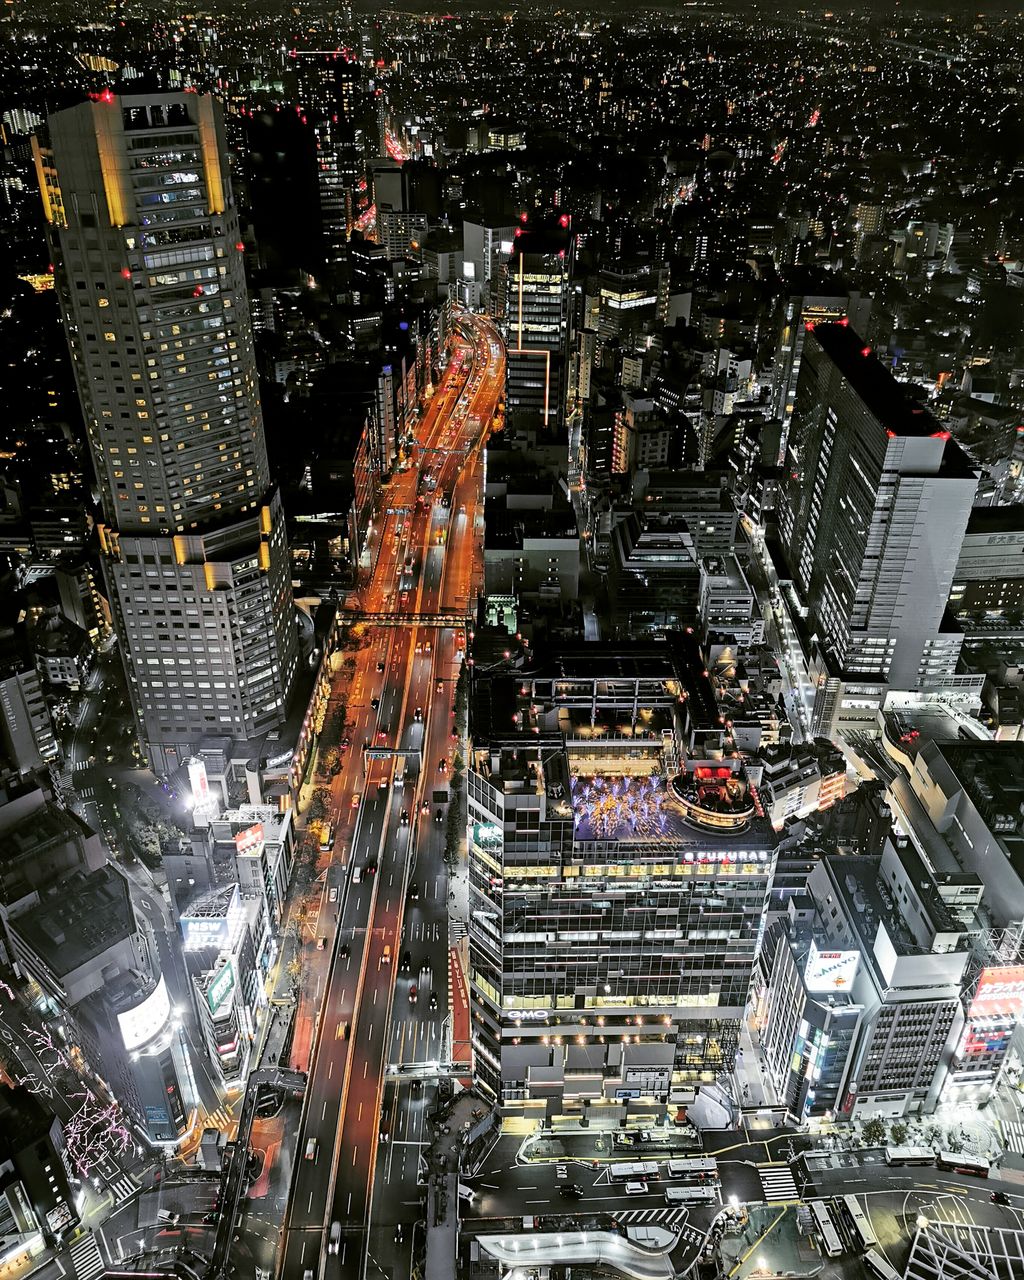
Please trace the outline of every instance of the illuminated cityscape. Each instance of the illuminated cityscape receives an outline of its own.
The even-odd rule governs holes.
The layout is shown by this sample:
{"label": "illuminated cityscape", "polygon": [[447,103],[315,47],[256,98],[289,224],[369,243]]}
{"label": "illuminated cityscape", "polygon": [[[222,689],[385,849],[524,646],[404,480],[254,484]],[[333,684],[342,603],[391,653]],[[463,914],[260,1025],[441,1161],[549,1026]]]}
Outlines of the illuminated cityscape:
{"label": "illuminated cityscape", "polygon": [[586,6],[238,4],[174,11],[137,0],[9,3],[0,22],[0,581],[0,1280],[162,1276],[185,1280],[976,1280],[1024,1276],[1024,55],[1013,6],[768,7],[755,0]]}

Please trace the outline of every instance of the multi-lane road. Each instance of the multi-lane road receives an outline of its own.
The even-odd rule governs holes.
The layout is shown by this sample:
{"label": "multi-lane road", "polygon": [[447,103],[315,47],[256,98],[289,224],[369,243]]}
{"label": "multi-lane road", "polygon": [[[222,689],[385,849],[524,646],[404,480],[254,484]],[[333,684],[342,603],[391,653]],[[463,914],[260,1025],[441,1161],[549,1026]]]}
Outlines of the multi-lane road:
{"label": "multi-lane road", "polygon": [[[489,322],[469,316],[459,322],[460,336],[447,373],[420,423],[409,469],[397,473],[383,492],[374,523],[371,573],[359,593],[360,609],[369,621],[353,671],[342,674],[352,728],[343,768],[331,785],[334,849],[313,931],[331,955],[314,1040],[281,1254],[281,1272],[288,1279],[362,1277],[370,1260],[406,1275],[419,1211],[417,1180],[423,1112],[435,1084],[398,1078],[387,1068],[402,1063],[436,1064],[447,1051],[449,930],[447,874],[443,859],[446,806],[434,793],[447,792],[455,753],[452,713],[455,685],[466,640],[463,622],[470,610],[480,537],[480,444],[504,390],[504,353]],[[387,1192],[374,1195],[375,1179]]]}

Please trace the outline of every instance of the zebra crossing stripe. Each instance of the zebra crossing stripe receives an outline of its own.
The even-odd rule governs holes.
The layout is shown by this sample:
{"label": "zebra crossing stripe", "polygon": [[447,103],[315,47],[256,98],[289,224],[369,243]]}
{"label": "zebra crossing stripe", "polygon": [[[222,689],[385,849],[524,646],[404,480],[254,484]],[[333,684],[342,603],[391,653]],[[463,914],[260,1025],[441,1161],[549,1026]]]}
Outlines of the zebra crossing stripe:
{"label": "zebra crossing stripe", "polygon": [[111,1181],[110,1188],[114,1196],[116,1205],[120,1205],[135,1195],[140,1189],[129,1177],[124,1176]]}
{"label": "zebra crossing stripe", "polygon": [[105,1272],[106,1267],[98,1248],[94,1236],[90,1232],[71,1245],[69,1250],[78,1280],[92,1280]]}
{"label": "zebra crossing stripe", "polygon": [[456,942],[468,935],[468,927],[465,921],[459,919],[455,919],[450,922],[450,928],[449,932],[451,941]]}
{"label": "zebra crossing stripe", "polygon": [[778,1166],[758,1166],[758,1173],[766,1200],[799,1200],[799,1193],[791,1172],[788,1166],[780,1165]]}
{"label": "zebra crossing stripe", "polygon": [[1018,1154],[1024,1154],[1024,1124],[1018,1121],[1002,1122],[1005,1144],[1007,1149]]}

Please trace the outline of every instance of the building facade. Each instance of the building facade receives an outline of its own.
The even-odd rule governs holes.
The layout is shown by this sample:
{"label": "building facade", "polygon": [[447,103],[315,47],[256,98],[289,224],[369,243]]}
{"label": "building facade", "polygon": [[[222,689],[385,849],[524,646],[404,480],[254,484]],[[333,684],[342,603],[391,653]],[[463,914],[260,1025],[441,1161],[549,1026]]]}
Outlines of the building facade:
{"label": "building facade", "polygon": [[779,517],[781,539],[814,642],[811,667],[818,691],[812,719],[813,732],[832,738],[872,720],[886,689],[935,689],[954,676],[963,635],[945,613],[950,589],[978,480],[965,455],[928,411],[911,399],[848,324],[815,325],[806,337],[787,454]]}

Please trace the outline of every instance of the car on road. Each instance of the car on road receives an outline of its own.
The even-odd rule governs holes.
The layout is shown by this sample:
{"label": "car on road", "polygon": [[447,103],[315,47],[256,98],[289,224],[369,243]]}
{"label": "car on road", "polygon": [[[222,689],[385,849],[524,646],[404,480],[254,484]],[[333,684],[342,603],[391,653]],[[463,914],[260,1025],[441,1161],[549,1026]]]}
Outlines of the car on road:
{"label": "car on road", "polygon": [[362,874],[362,869],[357,865],[353,867],[352,882],[357,885],[361,882]]}
{"label": "car on road", "polygon": [[378,730],[377,737],[379,742],[384,742],[387,738],[387,731],[382,728]]}
{"label": "car on road", "polygon": [[347,1040],[349,1035],[349,1023],[347,1020],[343,1020],[338,1023],[336,1031],[336,1039],[343,1040]]}
{"label": "car on road", "polygon": [[350,956],[350,944],[346,943],[342,943],[338,948],[338,957],[343,958]]}
{"label": "car on road", "polygon": [[380,1124],[378,1137],[380,1143],[388,1143],[390,1140],[390,1123],[386,1120],[382,1120]]}
{"label": "car on road", "polygon": [[402,590],[400,597],[400,604],[403,606],[407,606],[409,602],[409,594],[408,590]]}
{"label": "car on road", "polygon": [[335,886],[331,886],[329,890],[329,901],[333,902],[337,901],[338,895],[338,888]]}
{"label": "car on road", "polygon": [[420,812],[422,816],[427,816],[429,813],[429,802],[424,800],[421,804],[420,808]]}
{"label": "car on road", "polygon": [[1004,1206],[1009,1206],[1010,1204],[1009,1196],[1005,1193],[1001,1191],[993,1191],[990,1196],[990,1199],[993,1203]]}
{"label": "car on road", "polygon": [[408,887],[407,894],[409,900],[414,901],[418,900],[420,896],[420,891],[418,883],[415,881],[411,881]]}
{"label": "car on road", "polygon": [[365,874],[369,877],[376,875],[377,865],[376,861],[367,861],[365,869]]}
{"label": "car on road", "polygon": [[305,1150],[305,1160],[315,1160],[317,1152],[318,1144],[316,1137],[312,1137],[308,1139]]}
{"label": "car on road", "polygon": [[443,679],[438,679],[436,683],[436,692],[443,692],[444,687],[444,683]]}
{"label": "car on road", "polygon": [[448,769],[448,762],[446,757],[442,757],[439,762],[438,767],[438,771],[442,774],[446,774]]}
{"label": "car on road", "polygon": [[394,1232],[394,1240],[396,1244],[402,1243],[404,1239],[404,1227],[402,1223],[398,1223],[395,1227]]}
{"label": "car on road", "polygon": [[390,965],[392,957],[392,949],[389,943],[384,946],[380,964],[385,965]]}
{"label": "car on road", "polygon": [[375,710],[379,709],[380,704],[380,700],[378,696],[373,696],[370,700],[370,704],[371,708]]}
{"label": "car on road", "polygon": [[408,826],[410,820],[408,810],[402,809],[400,817],[400,824],[404,826]]}
{"label": "car on road", "polygon": [[423,709],[420,707],[416,707],[414,713],[414,721],[419,722],[423,721]]}
{"label": "car on road", "polygon": [[382,660],[378,660],[376,664],[376,669],[378,673],[383,673],[385,669],[385,662]]}
{"label": "car on road", "polygon": [[328,1254],[338,1254],[340,1249],[341,1229],[341,1223],[335,1220],[331,1225],[328,1246]]}
{"label": "car on road", "polygon": [[411,953],[407,950],[402,953],[400,964],[400,973],[408,973],[411,968]]}
{"label": "car on road", "polygon": [[318,936],[316,947],[317,945],[317,950],[321,951],[325,949],[327,944],[327,939],[325,935]]}
{"label": "car on road", "polygon": [[351,800],[351,807],[354,809],[359,807],[360,801],[360,793],[353,793]]}
{"label": "car on road", "polygon": [[444,813],[442,809],[437,809],[435,812],[435,823],[440,824],[444,822]]}
{"label": "car on road", "polygon": [[414,1004],[417,1002],[418,994],[418,989],[417,984],[414,983],[410,985],[408,996],[410,1004]]}
{"label": "car on road", "polygon": [[624,1190],[626,1195],[639,1195],[648,1193],[648,1185],[646,1181],[631,1181],[624,1184]]}
{"label": "car on road", "polygon": [[429,998],[428,1005],[430,1010],[436,1010],[438,1006],[438,999],[436,993],[432,992]]}
{"label": "car on road", "polygon": [[584,1192],[581,1185],[573,1183],[569,1183],[558,1188],[559,1194],[563,1199],[572,1200],[579,1200],[583,1198]]}

